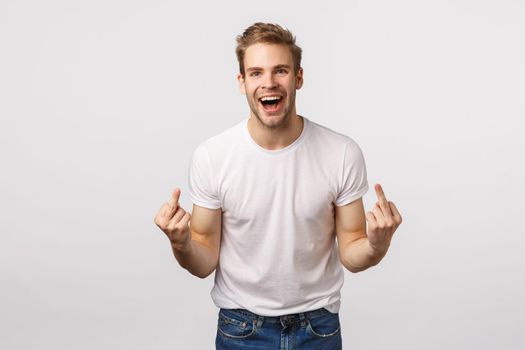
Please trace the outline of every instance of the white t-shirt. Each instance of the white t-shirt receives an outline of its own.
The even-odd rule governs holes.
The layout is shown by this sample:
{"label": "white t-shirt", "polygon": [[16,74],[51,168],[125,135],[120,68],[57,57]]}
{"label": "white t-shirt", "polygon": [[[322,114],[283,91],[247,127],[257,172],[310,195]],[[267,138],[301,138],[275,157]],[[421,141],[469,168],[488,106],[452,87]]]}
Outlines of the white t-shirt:
{"label": "white t-shirt", "polygon": [[194,204],[211,209],[222,208],[222,231],[219,262],[211,295],[216,306],[220,308],[242,308],[263,316],[276,316],[309,311],[324,307],[335,314],[340,310],[340,290],[344,281],[344,269],[339,259],[335,231],[334,205],[343,206],[363,196],[368,190],[367,174],[363,155],[357,143],[350,138],[302,117],[304,121],[302,133],[293,143],[280,150],[267,150],[258,145],[252,138],[247,127],[248,118],[199,145],[193,153],[189,173],[189,194]]}

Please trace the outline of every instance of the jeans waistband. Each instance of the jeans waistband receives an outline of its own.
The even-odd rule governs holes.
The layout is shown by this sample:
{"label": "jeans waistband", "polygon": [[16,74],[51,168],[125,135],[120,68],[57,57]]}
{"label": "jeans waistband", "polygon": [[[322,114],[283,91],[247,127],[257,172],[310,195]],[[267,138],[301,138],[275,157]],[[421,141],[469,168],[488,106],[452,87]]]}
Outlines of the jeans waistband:
{"label": "jeans waistband", "polygon": [[266,323],[275,323],[288,324],[298,322],[302,323],[306,320],[312,319],[326,314],[331,312],[324,308],[314,310],[300,313],[290,314],[278,316],[262,316],[251,312],[245,309],[223,309],[221,310],[236,312],[244,315],[252,319],[257,319],[258,321],[262,321]]}

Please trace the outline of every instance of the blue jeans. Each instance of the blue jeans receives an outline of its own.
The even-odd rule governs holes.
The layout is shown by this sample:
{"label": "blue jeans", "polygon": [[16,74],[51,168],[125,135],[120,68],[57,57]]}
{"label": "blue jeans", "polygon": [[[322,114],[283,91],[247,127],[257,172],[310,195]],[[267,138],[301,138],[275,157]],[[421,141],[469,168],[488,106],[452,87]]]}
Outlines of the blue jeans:
{"label": "blue jeans", "polygon": [[239,349],[276,350],[342,350],[342,342],[339,318],[339,314],[334,314],[323,308],[307,312],[274,317],[260,316],[244,309],[219,309],[216,343],[216,350],[235,350]]}

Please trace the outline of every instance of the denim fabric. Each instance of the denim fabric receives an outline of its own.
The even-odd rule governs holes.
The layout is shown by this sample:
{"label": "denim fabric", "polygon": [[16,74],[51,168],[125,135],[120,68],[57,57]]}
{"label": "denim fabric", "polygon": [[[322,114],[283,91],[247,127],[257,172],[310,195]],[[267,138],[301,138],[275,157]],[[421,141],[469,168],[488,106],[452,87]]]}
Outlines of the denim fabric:
{"label": "denim fabric", "polygon": [[216,350],[235,350],[239,349],[280,350],[342,350],[342,342],[339,318],[339,314],[334,314],[323,308],[308,312],[274,317],[260,316],[243,309],[221,309],[219,310],[216,340]]}

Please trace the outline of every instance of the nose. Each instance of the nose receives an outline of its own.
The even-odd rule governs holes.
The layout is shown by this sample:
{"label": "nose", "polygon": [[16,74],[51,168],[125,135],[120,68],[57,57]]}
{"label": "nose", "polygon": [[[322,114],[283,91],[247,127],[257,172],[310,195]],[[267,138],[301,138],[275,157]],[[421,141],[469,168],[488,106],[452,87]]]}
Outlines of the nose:
{"label": "nose", "polygon": [[274,75],[271,73],[267,74],[266,74],[264,79],[262,87],[266,89],[272,89],[276,87],[277,86]]}

